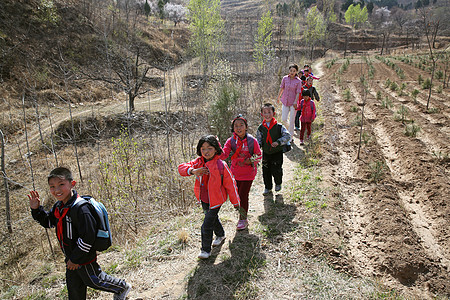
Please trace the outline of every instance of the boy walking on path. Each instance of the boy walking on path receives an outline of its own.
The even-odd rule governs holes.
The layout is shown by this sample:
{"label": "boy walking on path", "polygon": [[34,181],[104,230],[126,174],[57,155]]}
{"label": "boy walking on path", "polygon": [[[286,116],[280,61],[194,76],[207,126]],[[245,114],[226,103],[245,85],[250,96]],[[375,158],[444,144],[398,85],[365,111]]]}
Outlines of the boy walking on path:
{"label": "boy walking on path", "polygon": [[114,293],[114,300],[120,300],[125,299],[132,286],[123,280],[111,276],[102,271],[100,267],[96,261],[97,257],[96,251],[93,246],[97,235],[97,221],[88,202],[84,201],[79,205],[73,205],[80,197],[74,189],[76,183],[69,169],[60,167],[51,171],[48,177],[48,181],[50,192],[57,200],[52,209],[48,213],[40,204],[40,198],[37,191],[30,191],[28,197],[33,218],[46,228],[56,228],[56,233],[59,244],[65,256],[66,270],[66,281],[68,292],[69,300],[86,300],[87,286],[95,289],[104,291]]}
{"label": "boy walking on path", "polygon": [[269,103],[265,103],[261,109],[261,115],[263,118],[263,123],[257,128],[256,138],[263,152],[262,163],[263,178],[265,187],[263,195],[267,195],[271,192],[273,185],[272,176],[275,183],[275,191],[281,191],[282,179],[283,149],[283,145],[287,144],[290,140],[291,136],[287,129],[282,125],[277,123],[277,121],[274,117],[275,113],[275,109],[273,105]]}

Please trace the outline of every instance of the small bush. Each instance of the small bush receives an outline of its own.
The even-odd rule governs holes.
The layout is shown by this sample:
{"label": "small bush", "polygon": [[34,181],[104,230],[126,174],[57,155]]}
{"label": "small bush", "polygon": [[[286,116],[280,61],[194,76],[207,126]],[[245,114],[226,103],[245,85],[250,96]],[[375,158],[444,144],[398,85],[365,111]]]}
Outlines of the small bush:
{"label": "small bush", "polygon": [[438,70],[436,73],[436,77],[439,81],[440,80],[442,79],[444,74],[442,70]]}
{"label": "small bush", "polygon": [[399,88],[396,82],[391,82],[390,87],[389,87],[391,91],[397,91]]}
{"label": "small bush", "polygon": [[437,94],[438,92],[439,94],[443,92],[443,85],[439,85],[441,86],[438,86],[437,90]]}
{"label": "small bush", "polygon": [[372,139],[370,135],[368,133],[364,131],[362,134],[362,140],[363,144],[367,145],[371,140]]}
{"label": "small bush", "polygon": [[419,94],[419,90],[415,89],[411,92],[411,96],[412,96],[415,101],[418,94]]}
{"label": "small bush", "polygon": [[420,131],[420,127],[417,125],[413,123],[409,124],[405,127],[405,134],[408,136],[412,137],[416,137],[417,133]]}
{"label": "small bush", "polygon": [[358,107],[356,106],[352,106],[350,109],[351,112],[358,112]]}
{"label": "small bush", "polygon": [[360,115],[357,115],[353,121],[352,121],[351,125],[353,126],[357,126],[357,127],[361,126],[361,119]]}
{"label": "small bush", "polygon": [[430,107],[427,111],[427,113],[432,114],[439,113],[440,111],[440,109],[435,107],[431,108]]}
{"label": "small bush", "polygon": [[423,79],[421,74],[419,74],[418,77],[418,83],[419,85],[423,83]]}
{"label": "small bush", "polygon": [[382,97],[381,91],[377,91],[376,95],[376,99],[380,101],[381,101]]}
{"label": "small bush", "polygon": [[385,83],[385,87],[388,88],[390,87],[391,83],[390,79],[388,79],[390,78],[386,79]]}
{"label": "small bush", "polygon": [[370,170],[370,174],[369,176],[370,180],[376,183],[382,180],[385,174],[386,170],[386,165],[384,161],[378,161],[371,163],[369,166]]}
{"label": "small bush", "polygon": [[351,94],[350,89],[346,88],[348,89],[345,89],[343,93],[343,97],[346,102],[349,102],[351,98]]}
{"label": "small bush", "polygon": [[431,80],[432,79],[428,78],[423,82],[422,87],[423,89],[427,89],[431,88],[432,84],[431,85]]}
{"label": "small bush", "polygon": [[392,105],[392,101],[390,100],[388,96],[386,96],[384,100],[383,100],[381,104],[382,104],[382,107],[387,108],[389,109]]}
{"label": "small bush", "polygon": [[406,118],[409,113],[409,110],[403,105],[402,104],[398,110],[397,109],[395,116],[394,114],[394,119],[397,121],[402,121],[400,122],[405,123]]}

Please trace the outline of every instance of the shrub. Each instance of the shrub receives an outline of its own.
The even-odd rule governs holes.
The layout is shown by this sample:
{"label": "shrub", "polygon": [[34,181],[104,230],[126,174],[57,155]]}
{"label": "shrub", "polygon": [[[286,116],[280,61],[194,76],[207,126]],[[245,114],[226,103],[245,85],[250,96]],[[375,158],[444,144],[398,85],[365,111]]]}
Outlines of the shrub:
{"label": "shrub", "polygon": [[381,91],[377,91],[376,95],[376,99],[380,101],[381,101],[382,97]]}
{"label": "shrub", "polygon": [[442,79],[444,74],[442,70],[438,70],[436,73],[436,77],[439,81],[440,80]]}
{"label": "shrub", "polygon": [[382,107],[387,108],[389,109],[392,105],[392,101],[390,100],[388,96],[386,96],[384,100],[383,100],[381,104],[382,104]]}
{"label": "shrub", "polygon": [[417,125],[413,123],[409,124],[405,127],[405,134],[408,136],[412,137],[416,137],[417,133],[420,131],[420,127]]}
{"label": "shrub", "polygon": [[427,89],[431,88],[432,84],[431,85],[431,80],[432,79],[428,78],[423,82],[422,87],[423,89]]}
{"label": "shrub", "polygon": [[378,182],[383,179],[386,169],[386,165],[384,161],[378,161],[371,163],[369,166],[370,170],[370,174],[369,176],[370,180],[374,182]]}
{"label": "shrub", "polygon": [[418,83],[419,85],[423,83],[423,79],[421,74],[419,74],[418,77]]}
{"label": "shrub", "polygon": [[442,93],[443,91],[443,85],[439,85],[441,86],[438,86],[437,91],[437,93]]}
{"label": "shrub", "polygon": [[350,110],[352,112],[358,112],[358,107],[356,106],[352,106]]}
{"label": "shrub", "polygon": [[224,142],[229,135],[229,128],[230,120],[232,120],[236,113],[236,106],[241,93],[240,87],[236,82],[231,72],[231,69],[227,61],[221,61],[216,64],[214,77],[217,79],[211,83],[208,88],[208,100],[212,103],[209,114],[211,133],[217,135],[222,143]]}
{"label": "shrub", "polygon": [[397,91],[399,88],[396,82],[391,82],[390,86],[389,87],[391,91]]}
{"label": "shrub", "polygon": [[419,90],[415,89],[411,92],[411,95],[414,99],[415,101],[418,94],[419,94]]}
{"label": "shrub", "polygon": [[385,87],[387,88],[390,87],[391,83],[390,79],[388,79],[390,78],[386,79],[385,83]]}
{"label": "shrub", "polygon": [[348,89],[348,88],[344,90],[343,95],[345,101],[349,102],[351,98],[351,94],[350,89]]}
{"label": "shrub", "polygon": [[405,123],[406,118],[409,113],[408,109],[403,105],[401,105],[394,116],[394,119],[397,121],[402,121],[400,122]]}
{"label": "shrub", "polygon": [[364,131],[362,134],[362,142],[366,145],[370,142],[371,138],[371,137],[368,133]]}

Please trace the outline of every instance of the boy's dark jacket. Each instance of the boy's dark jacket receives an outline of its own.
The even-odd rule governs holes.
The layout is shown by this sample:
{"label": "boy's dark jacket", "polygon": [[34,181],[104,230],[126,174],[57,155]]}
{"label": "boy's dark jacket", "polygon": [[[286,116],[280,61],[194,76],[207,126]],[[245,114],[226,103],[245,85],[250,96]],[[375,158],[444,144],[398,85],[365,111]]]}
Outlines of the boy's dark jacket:
{"label": "boy's dark jacket", "polygon": [[[89,208],[89,205],[84,204],[79,206],[76,210],[70,208],[79,195],[73,190],[73,195],[63,208],[69,208],[67,215],[63,219],[62,227],[63,237],[63,241],[58,241],[62,250],[66,257],[66,263],[69,259],[76,264],[87,264],[96,260],[96,251],[92,246],[96,238],[97,230],[97,222]],[[55,210],[60,209],[63,204],[61,201],[57,201],[49,212],[45,211],[41,205],[38,209],[33,209],[31,210],[33,218],[40,223],[43,227],[48,228],[57,227],[58,220],[55,216]],[[71,215],[76,213],[77,215],[78,224],[73,224]]]}
{"label": "boy's dark jacket", "polygon": [[279,145],[277,147],[273,147],[266,142],[267,135],[268,129],[262,125],[259,126],[257,130],[261,132],[262,138],[262,144],[260,145],[264,153],[271,154],[283,151],[283,147],[279,141],[278,140],[282,137],[281,131],[281,127],[282,125],[277,123],[276,125],[271,128],[270,133],[273,142],[278,141]]}

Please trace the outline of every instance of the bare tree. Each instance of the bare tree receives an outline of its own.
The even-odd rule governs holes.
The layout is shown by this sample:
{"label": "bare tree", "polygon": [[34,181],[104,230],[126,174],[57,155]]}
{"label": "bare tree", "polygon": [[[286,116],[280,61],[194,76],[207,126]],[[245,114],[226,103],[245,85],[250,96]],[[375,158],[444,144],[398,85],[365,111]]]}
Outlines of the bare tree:
{"label": "bare tree", "polygon": [[429,88],[427,103],[426,108],[428,112],[429,107],[429,103],[431,98],[433,82],[436,67],[437,59],[438,59],[433,50],[438,29],[440,20],[436,19],[432,20],[430,15],[431,11],[427,9],[423,8],[420,11],[422,21],[423,31],[426,37],[429,51],[429,56],[432,63],[432,67],[431,78]]}
{"label": "bare tree", "polygon": [[5,166],[5,142],[4,135],[1,129],[0,128],[1,148],[1,172],[3,179],[5,191],[5,204],[6,222],[7,228],[9,233],[12,233],[12,227],[10,210],[9,191],[8,181]]}

